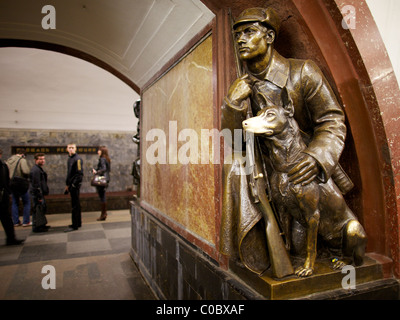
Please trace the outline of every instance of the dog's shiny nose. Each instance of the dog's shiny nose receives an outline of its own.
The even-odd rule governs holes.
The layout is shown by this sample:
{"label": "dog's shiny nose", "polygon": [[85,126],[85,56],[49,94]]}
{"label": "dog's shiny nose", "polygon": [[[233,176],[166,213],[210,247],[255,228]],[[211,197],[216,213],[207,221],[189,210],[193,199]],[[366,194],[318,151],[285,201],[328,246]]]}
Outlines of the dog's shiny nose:
{"label": "dog's shiny nose", "polygon": [[244,126],[248,126],[248,125],[245,121],[243,124]]}

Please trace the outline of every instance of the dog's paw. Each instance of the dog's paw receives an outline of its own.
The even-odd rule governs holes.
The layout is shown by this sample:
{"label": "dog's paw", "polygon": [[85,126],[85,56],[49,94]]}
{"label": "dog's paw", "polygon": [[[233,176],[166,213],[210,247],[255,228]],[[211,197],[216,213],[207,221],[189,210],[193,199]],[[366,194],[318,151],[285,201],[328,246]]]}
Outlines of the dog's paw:
{"label": "dog's paw", "polygon": [[312,275],[313,273],[313,268],[310,268],[300,267],[296,269],[295,274],[299,277],[307,277]]}
{"label": "dog's paw", "polygon": [[345,262],[337,258],[333,258],[335,259],[332,259],[332,265],[333,263],[332,268],[335,270],[341,270],[346,264]]}

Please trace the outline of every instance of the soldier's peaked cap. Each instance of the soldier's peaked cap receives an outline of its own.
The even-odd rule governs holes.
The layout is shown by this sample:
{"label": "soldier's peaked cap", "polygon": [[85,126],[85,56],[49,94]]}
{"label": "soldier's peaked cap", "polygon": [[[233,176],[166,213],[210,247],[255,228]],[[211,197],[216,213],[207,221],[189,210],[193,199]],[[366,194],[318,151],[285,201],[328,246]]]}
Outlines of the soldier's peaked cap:
{"label": "soldier's peaked cap", "polygon": [[257,7],[253,8],[246,9],[239,15],[234,23],[234,28],[242,24],[254,22],[259,22],[268,26],[274,29],[275,33],[278,34],[280,27],[280,19],[278,15],[274,9],[270,7],[264,8]]}

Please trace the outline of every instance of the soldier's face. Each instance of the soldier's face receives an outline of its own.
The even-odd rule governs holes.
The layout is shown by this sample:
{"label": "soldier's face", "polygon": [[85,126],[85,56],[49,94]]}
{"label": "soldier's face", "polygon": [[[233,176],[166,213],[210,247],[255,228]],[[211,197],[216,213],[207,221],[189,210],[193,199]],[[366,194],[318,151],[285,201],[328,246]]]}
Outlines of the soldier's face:
{"label": "soldier's face", "polygon": [[237,41],[240,58],[243,60],[250,60],[260,56],[265,56],[267,52],[268,46],[265,32],[261,30],[257,23],[249,23],[247,24],[240,25],[235,29],[236,41]]}

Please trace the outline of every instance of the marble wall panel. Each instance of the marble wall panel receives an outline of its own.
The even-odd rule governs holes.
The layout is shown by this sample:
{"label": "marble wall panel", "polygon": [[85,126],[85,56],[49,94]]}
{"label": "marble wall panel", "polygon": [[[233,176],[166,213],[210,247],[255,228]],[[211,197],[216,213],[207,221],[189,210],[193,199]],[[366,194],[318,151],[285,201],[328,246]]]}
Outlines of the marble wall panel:
{"label": "marble wall panel", "polygon": [[141,199],[159,212],[185,229],[212,244],[215,242],[215,195],[214,166],[212,162],[213,145],[210,138],[202,138],[202,134],[213,128],[212,42],[213,37],[209,36],[161,78],[142,94],[142,136],[143,146],[142,153]]}

